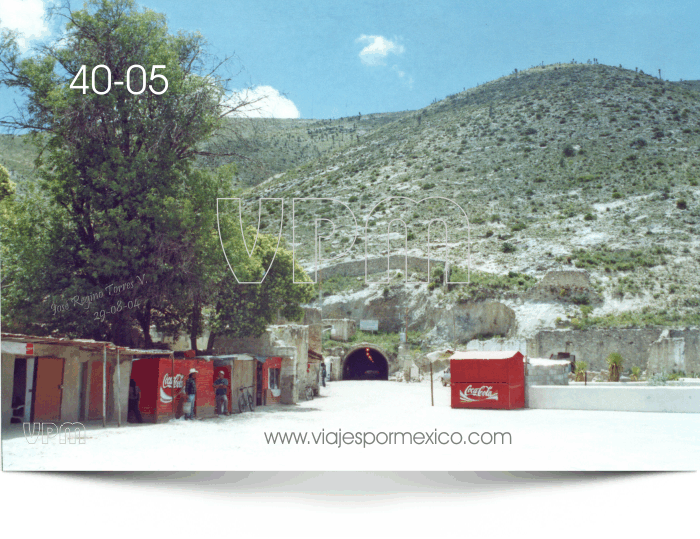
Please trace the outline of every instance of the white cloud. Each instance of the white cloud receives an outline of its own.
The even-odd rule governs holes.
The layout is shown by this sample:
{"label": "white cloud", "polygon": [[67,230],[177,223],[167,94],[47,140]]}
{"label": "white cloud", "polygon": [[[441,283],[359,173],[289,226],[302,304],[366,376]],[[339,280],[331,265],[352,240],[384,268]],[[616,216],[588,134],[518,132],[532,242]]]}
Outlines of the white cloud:
{"label": "white cloud", "polygon": [[284,96],[277,90],[269,86],[258,86],[251,89],[235,92],[224,101],[224,105],[233,107],[238,106],[244,102],[250,103],[239,108],[233,115],[251,118],[300,118],[300,113],[296,106],[291,100]]}
{"label": "white cloud", "polygon": [[44,19],[45,15],[45,5],[43,0],[2,0],[0,3],[0,25],[17,31],[22,34],[18,40],[18,44],[22,50],[26,50],[30,46],[28,42],[34,39],[39,39],[49,34],[50,30]]}
{"label": "white cloud", "polygon": [[384,64],[384,59],[390,54],[402,54],[404,51],[404,47],[393,42],[382,36],[376,36],[362,35],[355,41],[367,45],[360,51],[359,55],[362,62],[367,65],[380,65]]}

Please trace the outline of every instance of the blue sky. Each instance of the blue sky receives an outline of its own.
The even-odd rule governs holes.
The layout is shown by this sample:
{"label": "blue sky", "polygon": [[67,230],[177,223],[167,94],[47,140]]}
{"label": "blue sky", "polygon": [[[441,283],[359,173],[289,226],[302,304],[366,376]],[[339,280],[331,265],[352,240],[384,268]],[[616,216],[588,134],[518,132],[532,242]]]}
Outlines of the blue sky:
{"label": "blue sky", "polygon": [[[550,1],[360,0],[211,0],[205,3],[179,0],[141,0],[141,5],[167,14],[171,31],[199,30],[206,36],[214,53],[221,56],[235,52],[244,70],[235,81],[236,88],[261,87],[269,98],[270,108],[279,116],[299,116],[303,118],[334,118],[351,115],[422,108],[434,100],[533,65],[597,58],[601,63],[641,69],[669,80],[700,79],[700,1]],[[40,31],[30,25],[42,0],[2,0],[0,8],[1,25],[15,20],[37,35],[47,35],[50,27]],[[0,93],[0,112],[7,112],[7,92]]]}

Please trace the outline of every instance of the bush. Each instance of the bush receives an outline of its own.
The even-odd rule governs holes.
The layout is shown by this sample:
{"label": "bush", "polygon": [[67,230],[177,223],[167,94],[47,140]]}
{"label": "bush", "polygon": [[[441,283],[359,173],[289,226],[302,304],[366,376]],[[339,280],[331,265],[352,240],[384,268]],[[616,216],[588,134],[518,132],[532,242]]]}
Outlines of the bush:
{"label": "bush", "polygon": [[623,362],[623,357],[618,352],[614,352],[607,356],[606,362],[609,368],[609,380],[612,382],[618,382],[620,378],[620,375]]}
{"label": "bush", "polygon": [[584,216],[584,220],[588,221],[592,221],[597,219],[597,217],[593,214],[589,212]]}
{"label": "bush", "polygon": [[637,366],[635,366],[631,368],[631,377],[630,377],[632,381],[638,381],[641,374],[641,368]]}
{"label": "bush", "polygon": [[349,197],[348,201],[351,203],[358,201],[358,197],[354,195],[353,195]]}
{"label": "bush", "polygon": [[588,366],[586,362],[582,361],[575,361],[575,381],[579,382],[584,380],[586,370]]}
{"label": "bush", "polygon": [[502,252],[507,253],[512,253],[516,251],[517,250],[516,246],[508,242],[505,242],[502,246],[501,248]]}
{"label": "bush", "polygon": [[683,210],[687,209],[687,201],[684,199],[679,199],[676,203],[677,208],[681,210]]}
{"label": "bush", "polygon": [[575,151],[573,145],[571,144],[566,144],[563,149],[563,154],[567,157],[572,157],[575,155]]}

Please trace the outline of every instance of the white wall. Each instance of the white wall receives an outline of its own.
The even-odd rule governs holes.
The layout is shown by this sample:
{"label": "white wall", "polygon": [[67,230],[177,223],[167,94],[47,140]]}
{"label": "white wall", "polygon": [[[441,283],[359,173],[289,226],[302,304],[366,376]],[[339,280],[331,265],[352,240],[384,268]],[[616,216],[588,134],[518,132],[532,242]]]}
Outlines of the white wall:
{"label": "white wall", "polygon": [[621,385],[609,386],[552,386],[529,386],[526,407],[545,409],[591,410],[649,412],[669,412],[700,413],[700,387],[676,387],[638,386],[626,387]]}

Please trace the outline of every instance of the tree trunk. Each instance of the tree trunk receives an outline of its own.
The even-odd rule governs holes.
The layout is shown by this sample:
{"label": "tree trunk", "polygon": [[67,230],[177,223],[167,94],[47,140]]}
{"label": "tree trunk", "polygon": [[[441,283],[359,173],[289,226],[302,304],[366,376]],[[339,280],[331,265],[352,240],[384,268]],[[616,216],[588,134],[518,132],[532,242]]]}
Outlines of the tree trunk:
{"label": "tree trunk", "polygon": [[190,330],[190,339],[191,349],[198,353],[197,344],[197,338],[199,334],[200,330],[201,320],[201,308],[199,300],[194,300],[192,310],[192,320]]}
{"label": "tree trunk", "polygon": [[213,355],[214,345],[216,334],[214,331],[211,331],[208,338],[206,353],[208,355]]}
{"label": "tree trunk", "polygon": [[147,300],[145,305],[143,311],[138,313],[137,318],[141,327],[144,340],[144,346],[146,349],[153,348],[153,342],[150,335],[151,315],[151,301]]}

